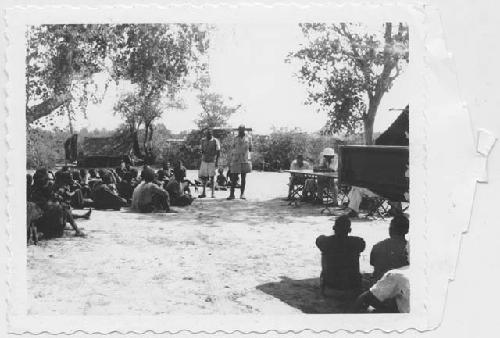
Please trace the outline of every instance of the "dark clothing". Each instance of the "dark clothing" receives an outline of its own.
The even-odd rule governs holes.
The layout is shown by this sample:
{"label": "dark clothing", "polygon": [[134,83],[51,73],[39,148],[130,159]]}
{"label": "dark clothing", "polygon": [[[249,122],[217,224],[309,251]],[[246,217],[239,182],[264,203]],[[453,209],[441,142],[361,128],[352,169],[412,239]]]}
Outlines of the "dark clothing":
{"label": "dark clothing", "polygon": [[122,180],[121,182],[117,183],[117,185],[116,185],[119,196],[127,200],[131,200],[133,192],[135,187],[135,185],[130,182],[126,180]]}
{"label": "dark clothing", "polygon": [[365,242],[362,238],[353,236],[341,237],[335,235],[329,236],[321,236],[317,237],[316,244],[322,253],[322,275],[325,285],[330,288],[340,290],[349,290],[361,288],[361,275],[359,269],[359,255],[365,248]]}
{"label": "dark clothing", "polygon": [[67,221],[72,221],[70,210],[65,208],[64,206],[57,202],[48,202],[45,206],[42,217],[35,222],[37,230],[42,233],[45,239],[61,237],[63,236],[65,227]]}
{"label": "dark clothing", "polygon": [[35,203],[43,210],[44,210],[47,205],[49,201],[53,201],[55,200],[55,196],[53,192],[52,184],[48,184],[44,186],[37,185],[33,185],[31,189],[30,197],[28,200]]}
{"label": "dark clothing", "polygon": [[186,176],[186,168],[183,166],[179,166],[181,167],[175,167],[173,171],[174,177],[177,182],[183,182]]}
{"label": "dark clothing", "polygon": [[219,174],[218,176],[217,174],[216,180],[217,184],[222,187],[222,186],[226,186],[227,184],[227,180],[225,176],[223,174]]}
{"label": "dark clothing", "polygon": [[166,187],[166,189],[170,197],[170,204],[173,206],[180,206],[178,207],[186,206],[191,204],[193,200],[192,196],[189,193],[189,189],[186,190],[186,188],[183,189],[181,184],[174,179],[170,180]]}
{"label": "dark clothing", "polygon": [[374,281],[379,280],[387,271],[400,268],[409,264],[407,257],[406,249],[407,241],[403,239],[395,238],[387,238],[373,246],[370,256],[370,263],[374,268],[373,277]]}
{"label": "dark clothing", "polygon": [[126,200],[120,197],[116,191],[106,184],[100,183],[95,186],[93,190],[92,197],[94,204],[95,209],[110,209],[119,210],[126,205]]}

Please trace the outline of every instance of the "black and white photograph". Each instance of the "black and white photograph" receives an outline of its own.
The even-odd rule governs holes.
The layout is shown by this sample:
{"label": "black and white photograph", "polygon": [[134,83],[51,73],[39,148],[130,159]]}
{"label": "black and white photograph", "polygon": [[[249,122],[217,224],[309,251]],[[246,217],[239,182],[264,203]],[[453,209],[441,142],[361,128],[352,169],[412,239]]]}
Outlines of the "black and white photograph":
{"label": "black and white photograph", "polygon": [[409,25],[404,22],[301,22],[281,24],[216,24],[206,23],[131,24],[45,24],[26,27],[26,170],[28,315],[288,314],[410,313],[409,241],[410,221],[409,180],[409,105],[411,85],[407,70],[409,63]]}
{"label": "black and white photograph", "polygon": [[[474,127],[455,74],[454,61],[438,12],[431,7],[414,5],[279,4],[199,5],[183,3],[90,5],[14,5],[4,10],[5,54],[0,53],[2,83],[0,113],[4,161],[0,161],[1,204],[5,201],[5,228],[0,234],[6,252],[4,282],[7,332],[14,335],[157,334],[291,334],[393,332],[432,330],[440,326],[447,311],[455,311],[448,298],[467,240],[474,208],[485,207],[474,196],[488,180],[488,155],[496,140],[488,125]],[[487,265],[488,257],[474,262]]]}

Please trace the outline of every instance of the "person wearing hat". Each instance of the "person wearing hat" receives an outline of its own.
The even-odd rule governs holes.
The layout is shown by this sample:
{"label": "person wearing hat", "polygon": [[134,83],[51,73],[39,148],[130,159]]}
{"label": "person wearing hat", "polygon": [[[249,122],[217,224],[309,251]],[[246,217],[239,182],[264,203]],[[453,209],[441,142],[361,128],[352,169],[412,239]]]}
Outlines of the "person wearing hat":
{"label": "person wearing hat", "polygon": [[364,251],[366,244],[362,238],[354,236],[349,236],[351,229],[351,220],[346,216],[340,216],[335,221],[333,228],[334,234],[330,236],[321,235],[316,240],[316,245],[322,253],[321,265],[322,263],[321,282],[322,292],[326,294],[331,293],[334,295],[338,293],[358,295],[361,287],[361,276],[359,268],[359,259],[360,253]]}
{"label": "person wearing hat", "polygon": [[162,211],[166,212],[170,211],[169,198],[168,192],[153,182],[155,179],[155,171],[148,166],[145,166],[141,173],[141,175],[144,181],[135,188],[132,197],[131,209],[138,212],[147,213],[158,211]]}
{"label": "person wearing hat", "polygon": [[252,171],[252,165],[250,159],[250,154],[252,151],[252,140],[250,136],[246,135],[245,131],[246,129],[244,125],[240,125],[238,128],[238,135],[234,138],[231,160],[230,164],[231,178],[230,176],[231,183],[230,194],[227,199],[231,200],[235,199],[234,191],[238,180],[238,176],[241,175],[240,194],[240,199],[245,199],[246,175]]}
{"label": "person wearing hat", "polygon": [[[333,172],[337,171],[338,167],[338,156],[333,148],[327,147],[322,151],[321,155],[320,164],[318,169],[325,172]],[[318,177],[317,182],[317,199],[318,203],[322,203],[325,189],[330,191],[333,195],[333,205],[335,206],[338,204],[337,199],[337,188],[335,184],[335,180],[333,178],[325,177]]]}

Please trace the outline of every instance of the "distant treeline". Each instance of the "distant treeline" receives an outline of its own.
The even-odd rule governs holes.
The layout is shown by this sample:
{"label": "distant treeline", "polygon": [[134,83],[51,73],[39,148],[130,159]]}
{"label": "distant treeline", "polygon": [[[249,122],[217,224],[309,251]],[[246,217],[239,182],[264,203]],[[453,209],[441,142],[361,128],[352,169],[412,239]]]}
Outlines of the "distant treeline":
{"label": "distant treeline", "polygon": [[[303,154],[306,159],[312,163],[317,163],[321,152],[326,147],[337,148],[339,144],[347,143],[332,136],[327,136],[316,133],[307,133],[297,129],[277,129],[267,135],[252,134],[254,149],[252,155],[253,168],[271,170],[278,168],[287,169],[298,153]],[[155,156],[154,163],[160,164],[166,161],[172,162],[180,158],[188,169],[195,169],[199,167],[201,156],[199,144],[204,134],[197,130],[183,132],[176,134],[167,129],[164,124],[158,124],[155,128],[155,132],[151,146]],[[43,166],[51,168],[64,161],[64,141],[71,135],[68,131],[57,129],[49,131],[37,128],[28,128],[27,133],[27,168],[32,169]],[[222,148],[220,164],[227,167],[229,153],[233,136],[230,132],[215,136],[220,139]],[[104,137],[112,135],[115,131],[103,130],[91,130],[83,129],[78,132],[80,141],[85,137]],[[350,138],[349,144],[363,143],[362,136]],[[183,139],[183,142],[171,142],[175,140]]]}

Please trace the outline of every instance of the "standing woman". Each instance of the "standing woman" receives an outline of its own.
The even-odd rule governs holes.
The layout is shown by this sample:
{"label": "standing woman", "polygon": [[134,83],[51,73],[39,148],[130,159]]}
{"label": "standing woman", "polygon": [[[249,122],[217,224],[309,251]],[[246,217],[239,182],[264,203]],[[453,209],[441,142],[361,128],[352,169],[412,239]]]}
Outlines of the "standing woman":
{"label": "standing woman", "polygon": [[238,180],[238,177],[241,173],[241,190],[240,199],[245,199],[246,174],[251,172],[252,168],[250,157],[250,153],[252,150],[252,141],[250,136],[246,135],[245,131],[246,129],[244,125],[240,125],[238,128],[238,134],[234,140],[230,165],[231,176],[230,179],[231,181],[230,196],[226,199],[231,200],[235,199],[234,191]]}

